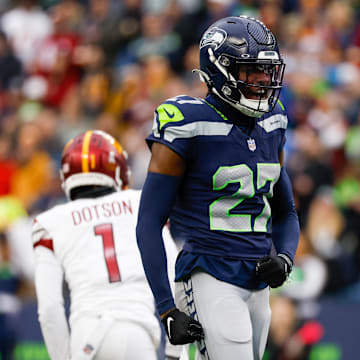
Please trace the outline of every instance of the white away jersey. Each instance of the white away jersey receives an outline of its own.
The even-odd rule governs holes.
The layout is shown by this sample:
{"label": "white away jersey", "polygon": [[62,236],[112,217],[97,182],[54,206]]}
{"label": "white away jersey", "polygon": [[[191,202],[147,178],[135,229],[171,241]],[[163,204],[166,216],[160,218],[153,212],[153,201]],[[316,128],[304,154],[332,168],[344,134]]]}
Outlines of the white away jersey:
{"label": "white away jersey", "polygon": [[[80,316],[95,316],[106,313],[118,319],[127,319],[155,325],[153,296],[146,280],[139,251],[137,246],[135,229],[137,221],[140,191],[126,190],[95,199],[81,199],[57,206],[37,216],[34,224],[32,237],[35,249],[40,245],[53,251],[62,268],[70,290],[71,298],[71,308],[70,325]],[[171,239],[165,239],[170,236],[168,231],[164,228],[164,238],[168,255],[169,275],[174,279],[174,265],[176,254],[176,248]]]}

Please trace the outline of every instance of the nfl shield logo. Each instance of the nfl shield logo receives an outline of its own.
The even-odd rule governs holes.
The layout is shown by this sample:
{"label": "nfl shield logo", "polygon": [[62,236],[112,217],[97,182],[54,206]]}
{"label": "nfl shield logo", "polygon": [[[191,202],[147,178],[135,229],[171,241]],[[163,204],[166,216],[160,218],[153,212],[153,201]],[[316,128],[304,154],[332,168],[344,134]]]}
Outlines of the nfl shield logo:
{"label": "nfl shield logo", "polygon": [[255,140],[250,138],[251,139],[247,139],[248,147],[250,151],[255,151],[256,149],[256,145]]}
{"label": "nfl shield logo", "polygon": [[92,345],[88,344],[86,344],[86,345],[83,349],[83,351],[85,354],[90,355],[94,349]]}

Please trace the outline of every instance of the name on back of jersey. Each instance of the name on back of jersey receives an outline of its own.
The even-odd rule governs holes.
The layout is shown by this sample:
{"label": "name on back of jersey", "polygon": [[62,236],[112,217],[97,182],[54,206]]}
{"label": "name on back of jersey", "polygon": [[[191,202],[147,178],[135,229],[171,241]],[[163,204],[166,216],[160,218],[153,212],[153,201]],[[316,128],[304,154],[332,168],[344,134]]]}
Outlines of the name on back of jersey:
{"label": "name on back of jersey", "polygon": [[97,204],[89,205],[83,207],[77,210],[72,210],[71,214],[74,227],[84,223],[87,223],[98,220],[113,217],[131,215],[133,214],[131,199],[118,201],[119,200],[113,200],[109,202],[105,202]]}

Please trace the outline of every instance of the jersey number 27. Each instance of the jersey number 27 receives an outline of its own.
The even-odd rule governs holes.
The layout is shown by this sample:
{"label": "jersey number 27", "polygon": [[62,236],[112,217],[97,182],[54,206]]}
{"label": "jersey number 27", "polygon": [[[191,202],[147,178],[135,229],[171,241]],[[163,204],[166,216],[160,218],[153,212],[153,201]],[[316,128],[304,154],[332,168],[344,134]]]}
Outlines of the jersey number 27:
{"label": "jersey number 27", "polygon": [[[280,175],[280,163],[257,163],[257,178],[255,182],[253,171],[245,164],[230,166],[219,167],[213,176],[213,190],[220,190],[232,183],[239,183],[239,189],[233,194],[229,196],[223,196],[211,203],[209,207],[210,221],[210,229],[237,232],[267,232],[267,222],[271,215],[271,210],[270,205],[267,199],[273,196],[273,188]],[[255,190],[259,190],[266,185],[270,181],[270,187],[268,192],[264,193],[262,197],[264,205],[260,214],[256,216],[252,226],[251,214],[232,214],[230,211],[241,204],[244,200],[252,198],[255,194]]]}

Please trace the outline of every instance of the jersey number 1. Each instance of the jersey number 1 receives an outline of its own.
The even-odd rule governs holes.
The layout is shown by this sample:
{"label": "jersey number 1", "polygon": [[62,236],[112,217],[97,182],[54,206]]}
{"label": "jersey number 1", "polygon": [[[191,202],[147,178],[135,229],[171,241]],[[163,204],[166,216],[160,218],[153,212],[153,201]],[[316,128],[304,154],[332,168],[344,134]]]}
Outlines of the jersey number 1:
{"label": "jersey number 1", "polygon": [[106,224],[102,224],[95,226],[94,231],[95,229],[95,234],[102,237],[104,252],[105,261],[107,268],[110,282],[117,282],[121,281],[121,277],[116,257],[115,246],[113,232],[113,228],[111,222]]}

